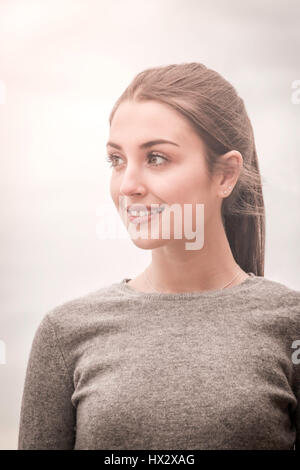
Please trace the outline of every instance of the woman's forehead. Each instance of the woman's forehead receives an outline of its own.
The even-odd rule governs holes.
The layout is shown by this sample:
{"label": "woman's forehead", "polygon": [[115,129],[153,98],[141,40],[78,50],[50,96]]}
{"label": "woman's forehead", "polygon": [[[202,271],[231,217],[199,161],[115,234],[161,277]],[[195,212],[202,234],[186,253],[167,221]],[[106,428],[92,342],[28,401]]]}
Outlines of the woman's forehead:
{"label": "woman's forehead", "polygon": [[116,143],[120,146],[129,142],[140,146],[144,144],[148,141],[160,140],[164,139],[176,143],[180,147],[201,146],[202,140],[195,130],[185,117],[175,110],[155,102],[150,102],[135,103],[127,102],[120,105],[115,114],[112,120],[108,142],[112,142]]}

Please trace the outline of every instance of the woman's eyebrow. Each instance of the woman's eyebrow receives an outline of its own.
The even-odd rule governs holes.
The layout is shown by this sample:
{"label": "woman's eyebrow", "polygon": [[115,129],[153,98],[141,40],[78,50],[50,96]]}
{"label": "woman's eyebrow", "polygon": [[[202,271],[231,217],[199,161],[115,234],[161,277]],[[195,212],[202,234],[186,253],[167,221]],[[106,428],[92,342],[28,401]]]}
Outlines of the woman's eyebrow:
{"label": "woman's eyebrow", "polygon": [[[141,148],[141,149],[150,147],[158,144],[162,144],[166,143],[174,145],[179,147],[180,146],[176,143],[169,140],[161,139],[155,139],[157,140],[152,140],[144,143],[138,146]],[[120,145],[110,141],[108,142],[107,142],[106,146],[110,146],[120,150],[122,150],[122,148]]]}

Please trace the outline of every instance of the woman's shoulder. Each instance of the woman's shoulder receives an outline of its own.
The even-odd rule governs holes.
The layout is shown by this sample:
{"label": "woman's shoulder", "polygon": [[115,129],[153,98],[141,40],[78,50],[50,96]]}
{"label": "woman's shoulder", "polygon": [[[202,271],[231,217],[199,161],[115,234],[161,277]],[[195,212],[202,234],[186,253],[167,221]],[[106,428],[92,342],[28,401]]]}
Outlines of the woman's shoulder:
{"label": "woman's shoulder", "polygon": [[300,290],[295,289],[283,282],[269,278],[270,277],[265,277],[255,276],[261,279],[260,285],[260,290],[265,292],[267,296],[268,294],[272,297],[280,298],[284,297],[286,300],[288,299],[292,301],[300,302]]}
{"label": "woman's shoulder", "polygon": [[49,319],[55,322],[62,320],[66,320],[69,318],[74,318],[79,315],[84,317],[86,315],[90,312],[94,312],[101,313],[102,310],[105,311],[123,299],[116,287],[120,284],[116,282],[114,283],[105,285],[97,289],[92,290],[82,295],[74,297],[56,305],[47,312],[46,315]]}
{"label": "woman's shoulder", "polygon": [[259,277],[261,280],[251,294],[254,305],[259,304],[261,310],[271,312],[277,317],[288,317],[293,320],[297,320],[296,321],[300,327],[300,290],[295,289],[283,282],[265,277]]}
{"label": "woman's shoulder", "polygon": [[107,332],[110,328],[114,329],[115,320],[122,308],[122,297],[115,286],[120,283],[113,283],[87,292],[87,293],[62,302],[49,309],[42,317],[35,332],[35,336],[41,343],[46,339],[51,342],[59,344],[68,350],[73,348],[84,338],[97,332]]}

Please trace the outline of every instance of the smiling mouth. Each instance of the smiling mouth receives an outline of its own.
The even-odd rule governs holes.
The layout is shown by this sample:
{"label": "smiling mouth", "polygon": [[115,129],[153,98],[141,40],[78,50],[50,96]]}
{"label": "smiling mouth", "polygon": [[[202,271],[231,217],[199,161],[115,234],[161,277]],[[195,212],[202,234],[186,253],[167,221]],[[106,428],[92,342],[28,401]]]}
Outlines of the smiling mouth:
{"label": "smiling mouth", "polygon": [[145,211],[127,211],[129,221],[135,224],[142,223],[152,219],[154,216],[159,215],[162,213],[166,206],[162,206],[158,208]]}

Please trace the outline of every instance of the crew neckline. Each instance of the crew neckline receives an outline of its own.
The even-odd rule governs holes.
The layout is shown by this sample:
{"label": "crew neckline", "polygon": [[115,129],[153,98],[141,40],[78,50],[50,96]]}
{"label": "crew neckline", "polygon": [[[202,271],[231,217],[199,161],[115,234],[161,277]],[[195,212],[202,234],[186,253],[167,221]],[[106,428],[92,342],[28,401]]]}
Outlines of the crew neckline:
{"label": "crew neckline", "polygon": [[139,298],[148,299],[174,300],[185,299],[201,298],[220,297],[225,297],[248,290],[250,288],[258,284],[259,282],[265,278],[262,276],[257,276],[252,272],[248,272],[248,277],[239,284],[231,287],[222,289],[223,288],[206,291],[183,292],[177,293],[146,292],[136,290],[127,283],[132,278],[123,278],[121,282],[115,284],[115,286],[125,293],[131,294],[131,296]]}

